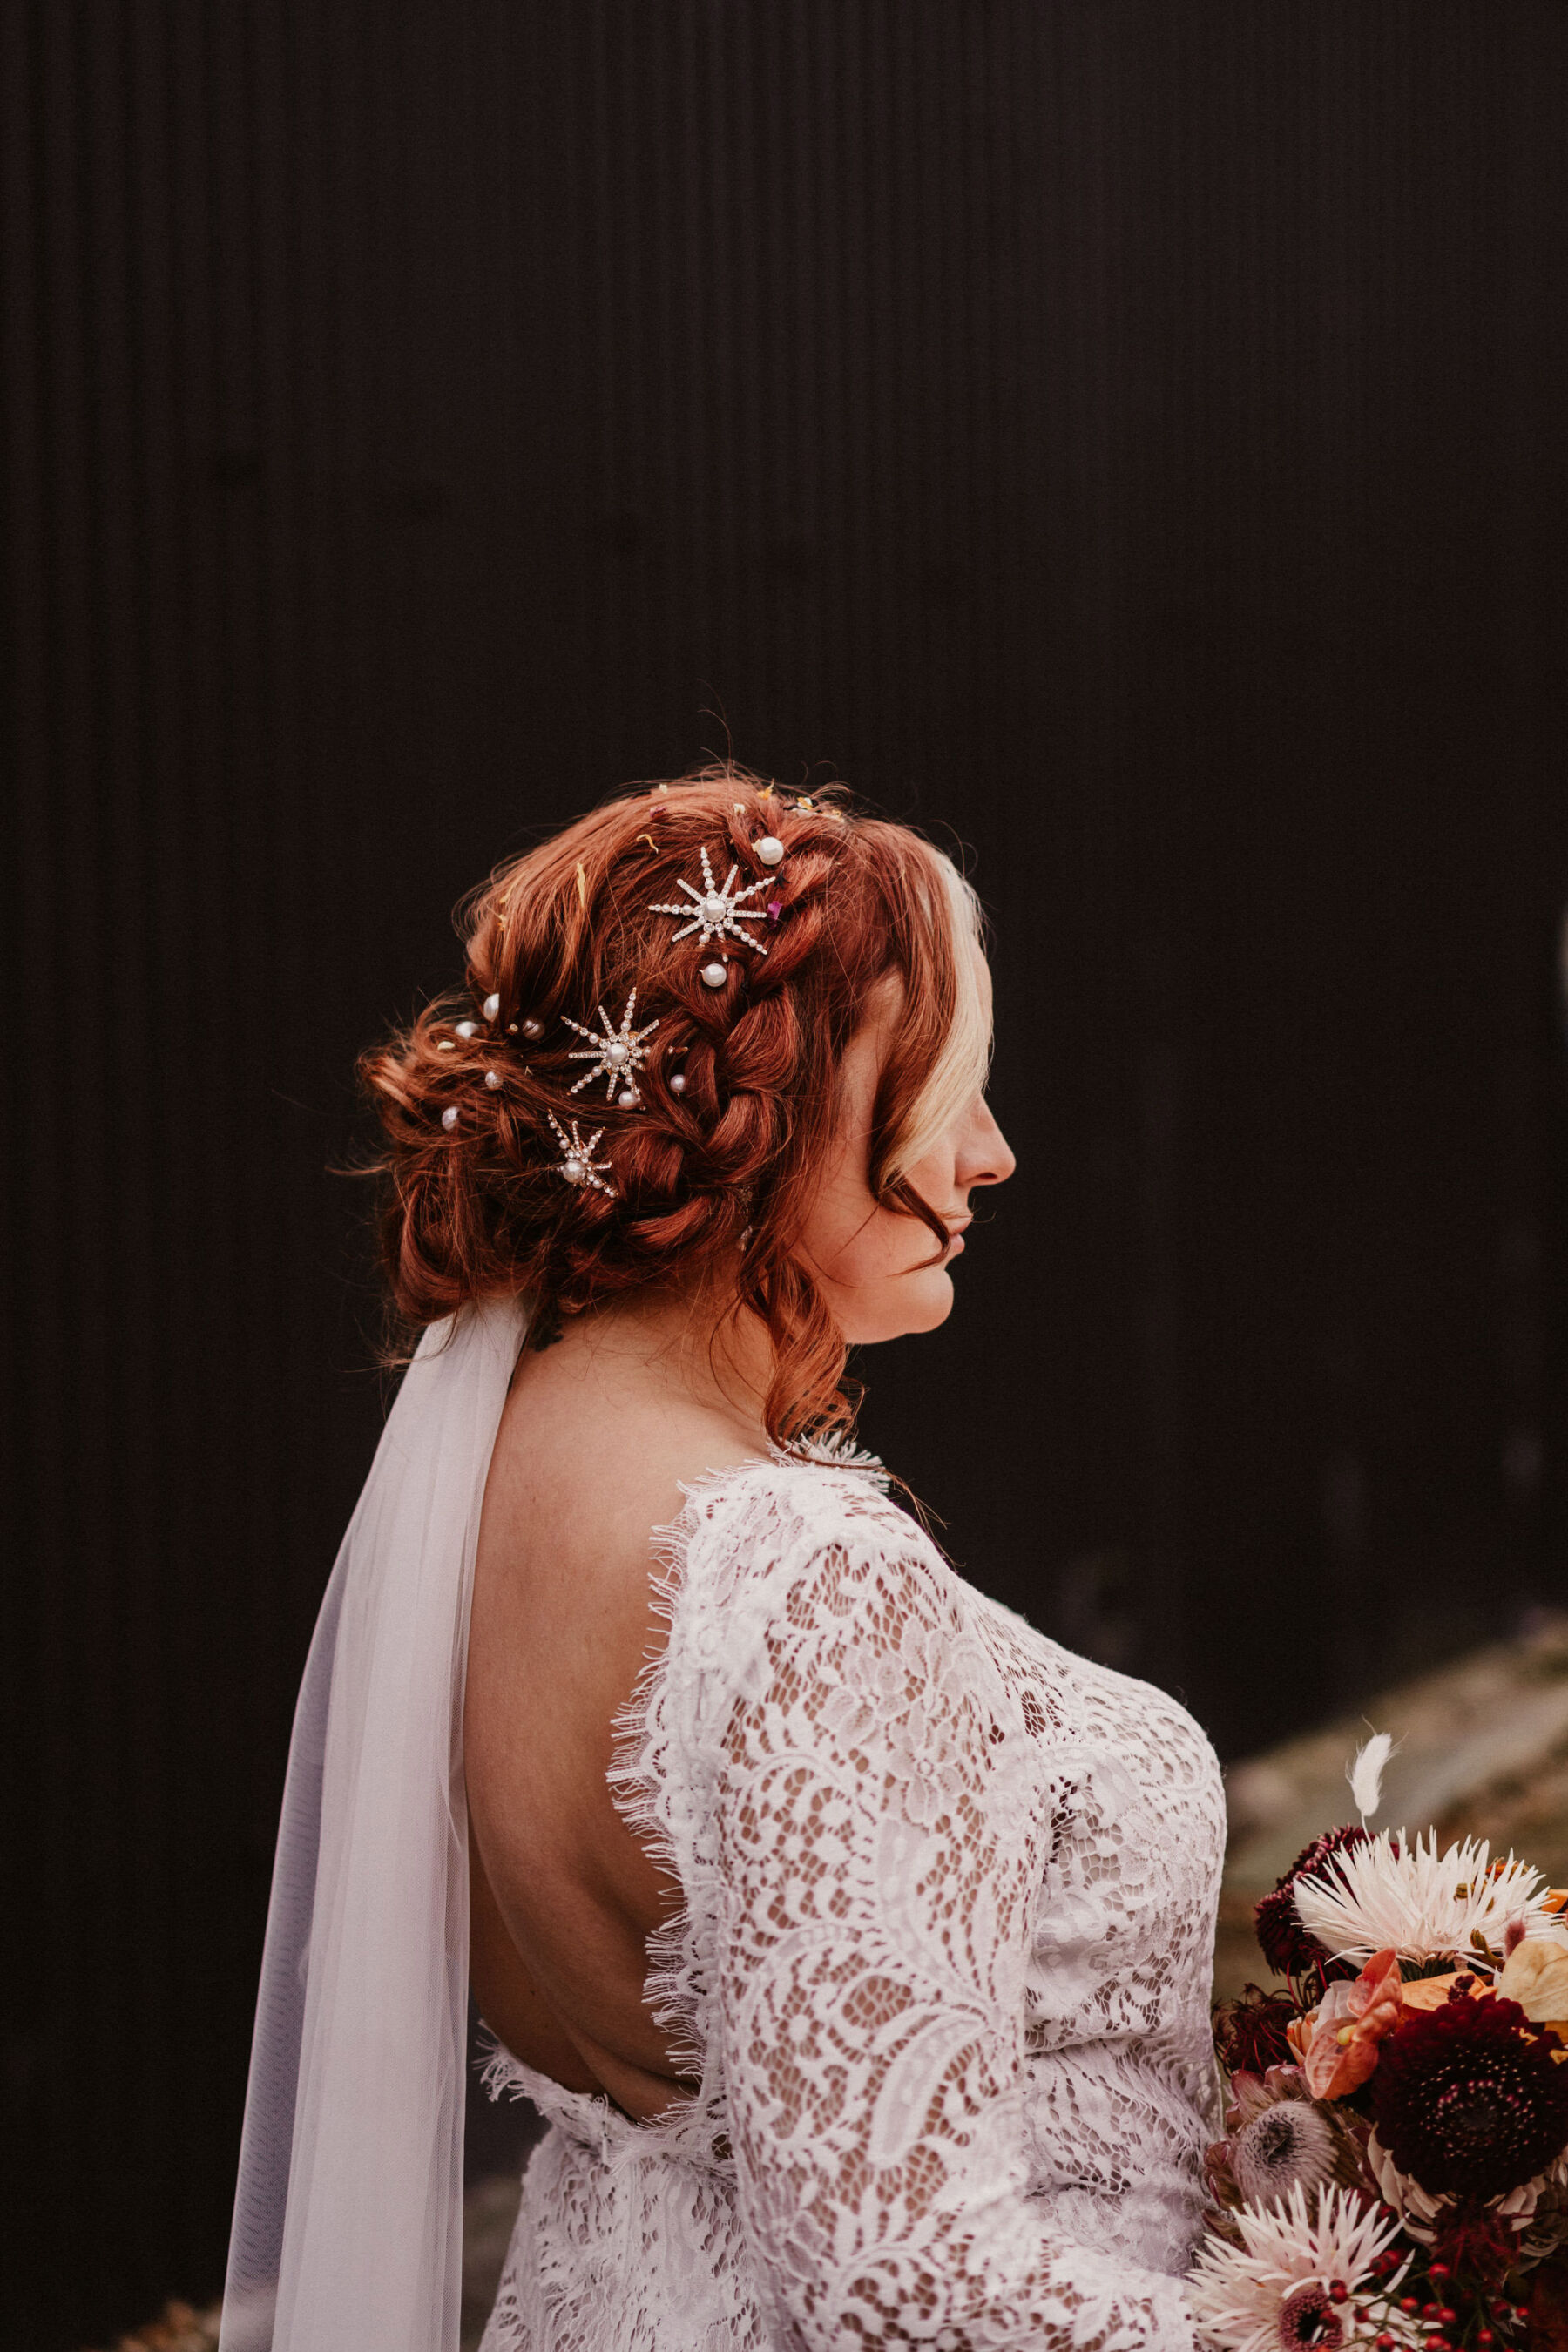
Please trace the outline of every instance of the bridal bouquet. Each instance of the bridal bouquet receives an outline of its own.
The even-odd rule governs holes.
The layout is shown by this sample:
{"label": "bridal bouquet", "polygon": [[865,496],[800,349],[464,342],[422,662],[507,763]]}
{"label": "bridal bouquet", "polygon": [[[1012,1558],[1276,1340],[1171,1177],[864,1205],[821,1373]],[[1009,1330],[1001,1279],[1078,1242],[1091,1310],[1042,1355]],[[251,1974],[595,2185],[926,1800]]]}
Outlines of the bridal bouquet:
{"label": "bridal bouquet", "polygon": [[[1493,1862],[1484,1843],[1451,1845],[1347,1825],[1317,1838],[1256,1908],[1258,1945],[1287,1990],[1247,1990],[1215,2011],[1226,2137],[1208,2151],[1209,2226],[1188,2286],[1201,2336],[1224,2352],[1564,2352],[1568,2332],[1568,1898],[1514,1856]],[[1382,1734],[1356,1759],[1350,1780],[1363,1820],[1374,1810],[1390,1741]]]}

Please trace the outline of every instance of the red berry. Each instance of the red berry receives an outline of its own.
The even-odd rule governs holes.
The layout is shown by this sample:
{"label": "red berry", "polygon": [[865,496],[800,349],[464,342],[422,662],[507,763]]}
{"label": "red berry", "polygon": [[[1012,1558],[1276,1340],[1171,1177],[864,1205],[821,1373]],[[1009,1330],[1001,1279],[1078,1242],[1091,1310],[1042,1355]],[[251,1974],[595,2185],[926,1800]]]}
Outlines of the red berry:
{"label": "red berry", "polygon": [[1426,2303],[1421,2306],[1421,2315],[1424,2319],[1436,2323],[1441,2322],[1444,2316],[1443,2308],[1439,2303],[1434,2301]]}
{"label": "red berry", "polygon": [[1493,2330],[1483,2326],[1478,2331],[1475,2341],[1479,2352],[1489,2352],[1495,2342]]}
{"label": "red berry", "polygon": [[1401,2311],[1408,2315],[1415,2315],[1420,2307],[1418,2298],[1413,2295],[1400,2297],[1398,2306]]}
{"label": "red berry", "polygon": [[1375,2352],[1394,2352],[1395,2338],[1390,2332],[1383,2331],[1373,2340]]}
{"label": "red berry", "polygon": [[1442,2305],[1437,2312],[1436,2316],[1440,2325],[1447,2327],[1455,2324],[1458,2318],[1458,2312],[1450,2306]]}
{"label": "red berry", "polygon": [[1348,2285],[1342,2280],[1335,2280],[1330,2283],[1328,2289],[1330,2299],[1335,2303],[1342,2304],[1348,2299],[1349,2292]]}
{"label": "red berry", "polygon": [[1436,2262],[1429,2264],[1428,2276],[1432,2281],[1436,2282],[1447,2280],[1450,2274],[1449,2266],[1441,2262]]}
{"label": "red berry", "polygon": [[1439,2332],[1426,2335],[1425,2341],[1426,2352],[1451,2352],[1450,2341]]}

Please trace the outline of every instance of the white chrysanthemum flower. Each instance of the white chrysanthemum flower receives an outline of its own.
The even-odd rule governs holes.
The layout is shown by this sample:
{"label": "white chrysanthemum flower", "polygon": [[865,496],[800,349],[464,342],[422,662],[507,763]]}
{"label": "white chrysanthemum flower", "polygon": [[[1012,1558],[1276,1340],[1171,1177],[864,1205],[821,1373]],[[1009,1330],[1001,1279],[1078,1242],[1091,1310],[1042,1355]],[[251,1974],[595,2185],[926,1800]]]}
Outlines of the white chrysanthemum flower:
{"label": "white chrysanthemum flower", "polygon": [[1212,2240],[1204,2246],[1185,2284],[1199,2336],[1222,2352],[1299,2352],[1312,2345],[1321,2352],[1334,2352],[1350,2332],[1348,2308],[1332,2301],[1329,2291],[1337,2284],[1351,2291],[1369,2284],[1373,2263],[1398,2235],[1397,2222],[1375,2207],[1368,2209],[1348,2189],[1335,2188],[1321,2192],[1314,2207],[1299,2183],[1287,2200],[1264,2209],[1243,2207],[1232,2216],[1245,2242],[1240,2246]]}
{"label": "white chrysanthemum flower", "polygon": [[1334,1957],[1363,1960],[1388,1948],[1413,1962],[1449,1954],[1486,1973],[1490,1965],[1471,1937],[1478,1935],[1500,1954],[1508,1925],[1522,1918],[1527,1935],[1557,1936],[1563,1931],[1540,1900],[1547,1885],[1541,1873],[1512,1856],[1491,1868],[1489,1843],[1468,1839],[1438,1853],[1434,1832],[1411,1844],[1402,1830],[1394,1838],[1385,1832],[1335,1853],[1319,1870],[1294,1881],[1294,1903],[1303,1927]]}

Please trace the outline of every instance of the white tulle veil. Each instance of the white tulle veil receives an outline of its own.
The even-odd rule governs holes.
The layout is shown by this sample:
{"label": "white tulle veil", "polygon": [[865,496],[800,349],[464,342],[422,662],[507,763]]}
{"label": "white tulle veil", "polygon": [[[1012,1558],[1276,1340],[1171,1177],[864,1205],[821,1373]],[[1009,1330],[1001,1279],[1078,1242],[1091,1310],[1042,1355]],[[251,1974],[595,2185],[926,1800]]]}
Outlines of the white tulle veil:
{"label": "white tulle veil", "polygon": [[521,1307],[507,1302],[470,1309],[427,1332],[406,1372],[328,1586],[301,1685],[289,1754],[258,2005],[219,2352],[456,2352],[460,2294],[468,1882],[461,1727],[469,1599],[481,1505],[500,1412],[526,1328]]}

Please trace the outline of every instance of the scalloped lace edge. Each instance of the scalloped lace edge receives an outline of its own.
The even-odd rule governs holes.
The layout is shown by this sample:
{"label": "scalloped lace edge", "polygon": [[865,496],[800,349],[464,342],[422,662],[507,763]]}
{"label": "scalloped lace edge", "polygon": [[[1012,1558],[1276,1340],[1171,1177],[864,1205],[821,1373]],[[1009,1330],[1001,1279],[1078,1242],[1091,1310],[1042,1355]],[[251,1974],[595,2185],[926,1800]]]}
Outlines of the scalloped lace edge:
{"label": "scalloped lace edge", "polygon": [[673,2074],[701,2085],[707,2071],[707,2056],[694,1982],[694,1947],[697,1932],[689,1858],[680,1855],[661,1804],[664,1784],[653,1764],[654,1710],[671,1667],[670,1651],[678,1612],[689,1586],[689,1548],[702,1523],[705,1505],[722,1485],[768,1461],[760,1454],[679,1484],[684,1503],[673,1520],[650,1531],[652,1612],[665,1628],[665,1640],[645,1661],[631,1693],[612,1719],[612,1759],[605,1780],[616,1810],[650,1860],[679,1890],[676,1907],[647,1937],[648,1966],[641,1996],[654,2021],[668,2038],[668,2059]]}

